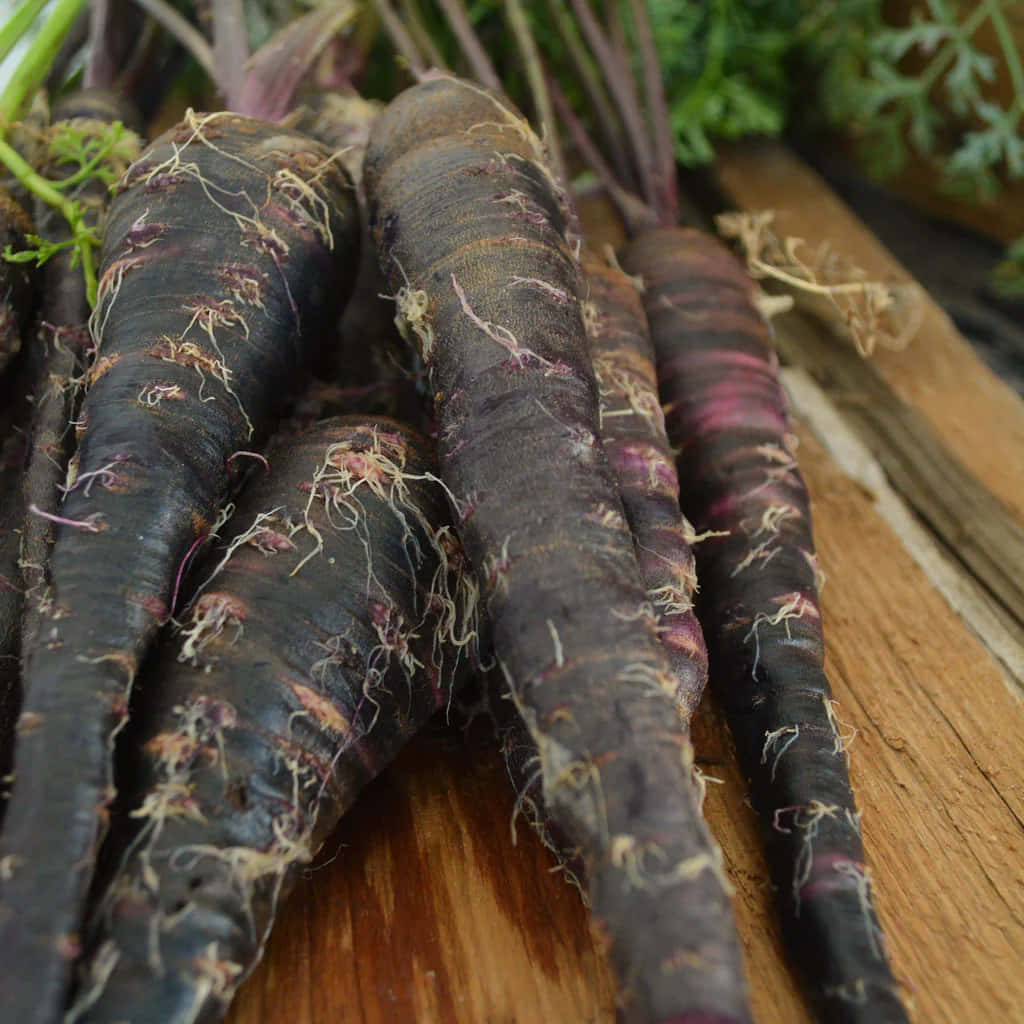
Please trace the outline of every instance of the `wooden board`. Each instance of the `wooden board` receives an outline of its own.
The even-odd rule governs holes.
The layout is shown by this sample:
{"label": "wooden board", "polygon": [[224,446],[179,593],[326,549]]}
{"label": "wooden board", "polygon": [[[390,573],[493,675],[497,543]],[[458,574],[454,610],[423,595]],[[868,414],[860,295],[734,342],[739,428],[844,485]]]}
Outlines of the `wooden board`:
{"label": "wooden board", "polygon": [[[892,958],[915,1022],[1024,1021],[1024,709],[1019,695],[991,656],[938,593],[875,508],[873,493],[843,474],[809,430],[798,425],[800,460],[811,491],[818,549],[828,580],[822,596],[830,675],[842,721],[858,731],[849,753],[879,910]],[[608,969],[588,935],[584,907],[524,825],[512,845],[513,798],[496,753],[482,731],[466,739],[438,729],[418,740],[367,792],[325,850],[329,863],[302,881],[286,906],[266,959],[241,990],[230,1024],[408,1021],[453,1024],[614,1021],[615,1011]],[[906,354],[887,353],[877,363],[886,380],[1015,515],[1024,517],[1024,407],[978,361],[942,314],[928,310],[928,336]],[[695,722],[695,743],[708,783],[707,817],[726,854],[757,1024],[801,1024],[811,1019],[780,956],[770,886],[728,735],[714,708],[706,703]],[[750,206],[789,209],[789,231],[812,239],[823,233],[868,268],[902,272],[818,180],[788,154],[777,152],[763,169],[722,164],[722,179]]]}

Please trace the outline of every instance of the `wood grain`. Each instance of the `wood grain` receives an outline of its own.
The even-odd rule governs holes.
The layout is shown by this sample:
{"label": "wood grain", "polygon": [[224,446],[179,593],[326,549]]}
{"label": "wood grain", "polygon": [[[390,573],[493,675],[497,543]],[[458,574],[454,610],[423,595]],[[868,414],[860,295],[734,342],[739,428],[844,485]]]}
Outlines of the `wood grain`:
{"label": "wood grain", "polygon": [[513,794],[495,746],[480,728],[467,739],[436,722],[369,788],[325,848],[330,862],[300,882],[282,914],[265,960],[240,993],[231,1016],[232,1024],[264,1024],[286,1020],[291,1024],[382,1024],[397,1021],[424,1022],[612,1021],[614,992],[607,965],[594,948],[579,893],[553,872],[551,859],[521,819],[517,825],[518,842],[512,843]]}
{"label": "wood grain", "polygon": [[860,357],[852,347],[837,342],[821,324],[796,311],[775,319],[775,343],[783,362],[803,367],[817,381],[847,423],[878,460],[895,489],[945,548],[1001,605],[1016,635],[1024,641],[1024,525],[984,487],[972,471],[949,451],[920,413],[897,396],[872,361]]}
{"label": "wood grain", "polygon": [[[926,296],[921,330],[905,351],[877,351],[872,361],[901,400],[916,408],[953,455],[971,469],[988,490],[1007,506],[1018,522],[1024,523],[1024,432],[1024,402],[980,362],[969,345],[938,305]],[[715,179],[727,197],[741,210],[776,210],[775,225],[780,235],[803,238],[811,248],[827,241],[845,260],[865,270],[872,278],[894,282],[911,282],[912,277],[819,177],[780,143],[759,141],[726,147],[714,170]]]}

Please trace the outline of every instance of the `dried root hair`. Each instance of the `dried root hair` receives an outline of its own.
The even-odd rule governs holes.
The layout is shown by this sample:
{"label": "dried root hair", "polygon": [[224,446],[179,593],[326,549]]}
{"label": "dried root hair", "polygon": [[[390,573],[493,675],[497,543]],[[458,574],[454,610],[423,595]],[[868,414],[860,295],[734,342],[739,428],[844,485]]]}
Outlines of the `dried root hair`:
{"label": "dried root hair", "polygon": [[827,241],[807,254],[804,240],[797,237],[780,238],[773,228],[775,210],[723,213],[716,218],[716,226],[722,236],[736,241],[742,249],[749,272],[756,279],[767,279],[782,285],[797,303],[818,300],[831,313],[830,320],[838,323],[862,356],[870,356],[877,346],[898,350],[904,349],[917,333],[923,319],[924,293],[915,283],[887,283],[871,280],[863,270],[846,262]]}

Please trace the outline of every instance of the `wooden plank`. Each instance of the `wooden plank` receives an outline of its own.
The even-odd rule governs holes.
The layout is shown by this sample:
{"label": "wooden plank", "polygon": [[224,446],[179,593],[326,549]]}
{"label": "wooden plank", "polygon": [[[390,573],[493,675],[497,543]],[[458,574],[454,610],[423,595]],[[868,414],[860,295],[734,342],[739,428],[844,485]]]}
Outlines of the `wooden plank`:
{"label": "wooden plank", "polygon": [[851,347],[840,344],[821,325],[795,311],[775,318],[775,342],[782,360],[803,368],[819,383],[849,425],[879,461],[895,488],[954,558],[986,588],[1007,613],[1008,623],[1024,649],[1024,526],[981,483],[975,475],[945,447],[919,412],[896,396],[872,361],[861,358]]}
{"label": "wooden plank", "polygon": [[[903,352],[878,350],[872,360],[886,381],[905,402],[916,408],[947,447],[1006,506],[1020,523],[1024,523],[1024,406],[1024,402],[987,369],[938,305],[926,296],[922,324],[916,340]],[[844,258],[877,279],[908,283],[912,278],[820,178],[780,143],[759,141],[726,147],[714,169],[715,181],[735,207],[748,210],[769,209],[776,211],[776,226],[780,235],[801,237],[812,247],[827,241]]]}
{"label": "wooden plank", "polygon": [[859,730],[851,754],[852,777],[864,816],[865,843],[897,975],[905,980],[916,1007],[915,1018],[924,1021],[1011,1020],[1023,1004],[1024,975],[1016,969],[1024,950],[1024,877],[1020,869],[1024,838],[1024,778],[1018,757],[1024,737],[1024,713],[996,666],[934,590],[895,537],[870,508],[870,496],[837,472],[816,444],[803,433],[800,457],[812,480],[818,554],[832,576],[823,596],[830,674],[844,719]]}
{"label": "wooden plank", "polygon": [[[829,580],[822,595],[828,649],[827,668],[843,721],[858,731],[849,753],[879,910],[897,976],[905,983],[914,1021],[1019,1020],[1024,978],[1016,968],[1024,951],[1024,777],[1017,754],[1024,739],[1024,714],[998,669],[929,584],[896,537],[873,511],[869,494],[838,472],[817,443],[801,428],[799,457],[811,487],[818,551]],[[804,1020],[799,1006],[779,983],[773,922],[767,942],[757,938],[765,923],[767,879],[743,802],[745,789],[728,759],[717,766],[725,784],[709,788],[707,816],[725,848],[731,876],[739,891],[738,915],[745,939],[759,1022]]]}

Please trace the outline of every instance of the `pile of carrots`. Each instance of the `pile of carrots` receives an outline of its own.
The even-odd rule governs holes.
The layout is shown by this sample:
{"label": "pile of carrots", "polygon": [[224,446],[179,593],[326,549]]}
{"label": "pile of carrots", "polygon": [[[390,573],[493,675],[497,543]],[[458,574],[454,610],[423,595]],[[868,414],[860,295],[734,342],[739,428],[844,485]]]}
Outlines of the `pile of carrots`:
{"label": "pile of carrots", "polygon": [[[218,1020],[262,953],[282,898],[362,789],[434,713],[486,702],[514,778],[552,849],[581,877],[627,1021],[739,1024],[751,1018],[721,852],[704,822],[688,724],[709,679],[727,713],[762,828],[789,953],[824,1021],[905,1021],[871,900],[857,814],[827,681],[807,494],[794,455],[770,337],[751,278],[715,238],[678,226],[671,160],[635,198],[603,168],[632,237],[613,258],[588,249],[567,183],[545,145],[477,58],[474,80],[428,71],[383,109],[360,100],[299,102],[267,69],[287,56],[306,67],[338,15],[318,7],[252,58],[241,76],[223,65],[224,111],[194,113],[123,160],[110,190],[64,160],[39,172],[80,196],[99,242],[94,299],[69,250],[34,275],[19,264],[0,352],[9,352],[0,533],[0,628],[5,670],[0,745],[9,786],[0,832],[0,1018],[21,1023]],[[132,117],[100,88],[53,109],[51,131],[99,138]],[[223,12],[214,4],[217,44],[249,56]],[[114,48],[89,73],[98,86],[120,82]],[[597,54],[609,43],[578,5],[582,31]],[[8,219],[12,248],[29,246],[26,214]],[[408,344],[405,369],[395,373],[396,328]],[[567,110],[581,153],[591,145]],[[366,412],[380,398],[393,416]]]}

